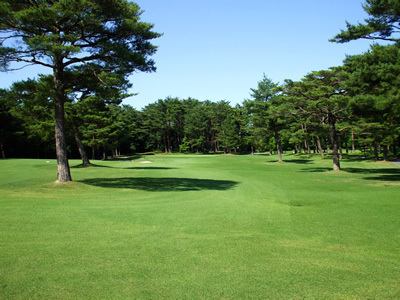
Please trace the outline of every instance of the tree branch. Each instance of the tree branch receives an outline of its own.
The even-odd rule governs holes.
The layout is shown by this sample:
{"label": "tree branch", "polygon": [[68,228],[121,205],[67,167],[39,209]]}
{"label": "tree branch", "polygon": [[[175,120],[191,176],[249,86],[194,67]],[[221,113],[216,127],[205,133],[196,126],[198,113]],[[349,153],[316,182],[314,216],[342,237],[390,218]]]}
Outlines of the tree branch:
{"label": "tree branch", "polygon": [[[37,64],[41,65],[46,67],[53,68],[53,65],[48,64],[41,61],[34,59],[36,58],[31,59],[27,59],[18,57],[19,58],[17,58],[11,61],[20,62],[24,62],[29,64],[27,66]],[[18,69],[21,69],[25,67],[25,66],[20,68]],[[18,70],[17,68],[16,70]]]}
{"label": "tree branch", "polygon": [[99,59],[105,57],[101,55],[90,55],[92,56],[88,56],[79,58],[71,58],[68,62],[64,63],[64,66],[67,66],[78,63],[83,63],[85,64],[87,62]]}
{"label": "tree branch", "polygon": [[394,42],[399,42],[399,39],[387,38],[380,37],[376,37],[369,35],[364,35],[366,36],[362,36],[360,37],[365,39],[372,40],[380,40]]}

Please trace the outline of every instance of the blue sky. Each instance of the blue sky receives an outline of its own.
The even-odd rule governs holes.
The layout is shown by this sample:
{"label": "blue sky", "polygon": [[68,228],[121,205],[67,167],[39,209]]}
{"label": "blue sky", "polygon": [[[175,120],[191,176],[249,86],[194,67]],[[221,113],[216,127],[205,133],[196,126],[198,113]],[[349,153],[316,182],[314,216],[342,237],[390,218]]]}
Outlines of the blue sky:
{"label": "blue sky", "polygon": [[[242,103],[244,99],[249,98],[250,88],[254,88],[262,78],[264,73],[275,82],[282,83],[284,79],[298,80],[311,71],[324,69],[341,64],[346,55],[360,54],[368,50],[370,41],[355,41],[345,44],[335,44],[327,41],[345,27],[346,20],[352,23],[362,22],[367,16],[361,6],[364,1],[358,0],[273,0],[249,0],[245,1],[211,0],[136,0],[144,12],[141,19],[155,25],[154,30],[164,35],[152,42],[159,47],[157,54],[152,57],[156,63],[157,69],[156,73],[135,73],[129,78],[133,84],[132,92],[139,93],[123,102],[139,109],[146,105],[169,96],[184,99],[190,97],[200,100],[228,100],[233,105]],[[49,70],[30,67],[19,71],[7,73],[0,73],[1,79],[0,87],[7,88],[14,81],[35,77],[38,72],[49,72]]]}

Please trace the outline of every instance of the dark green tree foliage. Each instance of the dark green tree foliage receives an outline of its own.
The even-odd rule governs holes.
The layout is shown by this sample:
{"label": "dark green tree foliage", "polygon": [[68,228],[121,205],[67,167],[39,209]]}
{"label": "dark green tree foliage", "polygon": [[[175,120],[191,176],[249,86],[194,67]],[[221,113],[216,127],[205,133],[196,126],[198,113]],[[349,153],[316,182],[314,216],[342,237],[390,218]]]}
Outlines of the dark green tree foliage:
{"label": "dark green tree foliage", "polygon": [[179,149],[184,137],[184,126],[185,110],[184,103],[177,98],[168,97],[164,100],[160,99],[155,103],[149,105],[144,108],[144,126],[150,134],[149,142],[156,146],[156,149],[161,150],[160,146],[163,145],[163,149],[165,153],[168,153]]}
{"label": "dark green tree foliage", "polygon": [[143,129],[147,136],[145,148],[148,149],[163,151],[167,153],[168,152],[167,135],[167,122],[165,117],[166,113],[164,109],[164,105],[162,100],[158,100],[157,102],[147,105],[143,110],[142,116],[143,122]]}
{"label": "dark green tree foliage", "polygon": [[235,112],[236,108],[232,108],[232,111],[230,111],[222,122],[219,134],[218,135],[218,139],[222,148],[223,148],[225,153],[231,153],[233,148],[236,153],[236,151],[240,145],[239,133],[240,129],[239,125],[239,121]]}
{"label": "dark green tree foliage", "polygon": [[117,117],[119,121],[123,126],[119,132],[118,140],[118,149],[119,147],[118,155],[121,155],[121,153],[130,153],[135,152],[140,149],[144,139],[142,135],[140,120],[140,112],[134,108],[128,105],[122,105],[120,108],[120,113],[118,113]]}
{"label": "dark green tree foliage", "polygon": [[178,150],[184,136],[184,104],[177,98],[168,97],[165,99],[160,99],[155,103],[145,107],[144,111],[146,116],[151,119],[144,121],[149,130],[156,133],[153,137],[153,139],[158,140],[157,143],[159,145],[163,144],[165,153],[171,152],[174,150]]}
{"label": "dark green tree foliage", "polygon": [[266,122],[267,114],[267,106],[265,102],[260,102],[256,103],[251,100],[245,100],[243,104],[244,108],[246,112],[249,117],[246,129],[248,133],[248,137],[247,139],[251,145],[252,152],[257,151],[265,151],[267,148],[268,141],[270,137]]}
{"label": "dark green tree foliage", "polygon": [[355,116],[354,124],[361,142],[368,144],[372,143],[374,146],[376,159],[378,155],[377,150],[378,145],[384,146],[384,154],[386,154],[387,147],[395,145],[399,137],[400,131],[400,53],[399,47],[395,45],[387,46],[373,45],[371,50],[363,54],[349,57],[344,61],[344,71],[346,78],[345,84],[347,89],[352,97],[349,105]]}
{"label": "dark green tree foliage", "polygon": [[185,100],[186,113],[184,117],[185,123],[184,131],[187,143],[189,143],[191,150],[197,152],[202,151],[207,148],[207,142],[209,118],[205,105],[201,102],[197,100],[191,99]]}
{"label": "dark green tree foliage", "polygon": [[[69,101],[67,102],[66,111],[67,120],[74,133],[75,140],[79,150],[83,165],[89,165],[90,163],[81,138],[81,131],[85,131],[84,120],[85,116],[82,115],[81,108],[85,107],[84,102],[87,101],[94,107],[99,107],[101,112],[106,109],[104,105],[117,105],[122,103],[123,99],[131,95],[126,92],[131,86],[123,73],[113,72],[103,72],[100,66],[93,64],[86,64],[81,66],[75,67],[67,70],[66,75],[68,85],[66,91]],[[111,142],[106,144],[102,143],[98,144],[96,148],[103,147],[103,155],[105,158],[108,149],[115,155],[116,148],[111,145]],[[96,157],[95,152],[92,147],[92,157]],[[118,122],[116,117],[115,122]],[[93,144],[93,139],[90,143]],[[114,142],[115,145],[119,144]]]}
{"label": "dark green tree foliage", "polygon": [[[239,144],[239,132],[237,126],[235,118],[231,115],[234,114],[233,109],[230,105],[228,101],[223,100],[215,103],[209,102],[205,103],[208,113],[210,120],[210,126],[209,130],[211,131],[210,138],[210,142],[215,152],[223,149],[230,152],[230,146],[235,147],[236,144]],[[238,139],[237,143],[234,142],[234,139]]]}
{"label": "dark green tree foliage", "polygon": [[100,151],[102,159],[107,159],[108,153],[109,151],[113,157],[119,152],[117,150],[120,146],[125,125],[122,120],[122,111],[121,107],[114,104],[106,104],[102,101],[98,101],[97,97],[89,97],[83,102],[76,103],[76,108],[80,115],[81,121],[81,125],[78,129],[82,136],[82,141],[84,145],[90,147],[92,150],[92,159],[98,158]]}
{"label": "dark green tree foliage", "polygon": [[[184,100],[169,97],[164,100],[159,100],[155,103],[149,104],[142,111],[143,129],[146,134],[146,149],[153,149],[166,152],[179,151],[186,136],[185,145],[190,145],[191,151],[219,151],[224,148],[237,148],[240,143],[239,130],[240,125],[234,110],[227,101],[220,101],[216,103],[208,101],[201,102],[191,98]],[[235,133],[230,129],[228,130],[228,122],[232,127],[235,122]],[[228,115],[236,121],[232,122],[226,121]],[[226,135],[228,131],[231,136],[229,140]],[[233,146],[231,139],[237,139]]]}
{"label": "dark green tree foliage", "polygon": [[335,69],[313,72],[307,75],[300,82],[286,81],[283,91],[289,101],[291,101],[300,114],[318,117],[322,123],[329,125],[329,129],[333,153],[333,170],[340,170],[339,149],[337,123],[348,117],[348,97],[343,89],[342,83],[338,75],[339,69]]}
{"label": "dark green tree foliage", "polygon": [[240,149],[240,151],[247,151],[250,149],[247,137],[248,137],[247,126],[249,118],[244,109],[241,105],[237,104],[234,109],[234,111],[236,122],[238,127],[239,143],[238,149]]}
{"label": "dark green tree foliage", "polygon": [[258,84],[257,89],[251,89],[252,93],[251,94],[252,100],[245,102],[251,116],[251,122],[254,127],[253,134],[259,142],[262,146],[263,142],[270,146],[270,138],[273,137],[274,139],[278,154],[278,159],[280,163],[282,160],[282,147],[280,130],[284,129],[286,123],[285,116],[288,108],[283,106],[283,98],[278,95],[277,84],[273,83],[272,80],[265,76]]}
{"label": "dark green tree foliage", "polygon": [[255,154],[255,149],[256,141],[254,133],[254,127],[251,121],[251,110],[252,106],[248,105],[249,101],[250,100],[244,100],[244,101],[241,107],[241,114],[240,123],[241,121],[240,130],[241,144],[244,149],[249,150],[250,150],[251,154]]}
{"label": "dark green tree foliage", "polygon": [[[0,89],[0,154],[3,159],[7,157],[12,153],[16,155],[21,147],[21,134],[23,134],[23,120],[14,114],[18,109],[19,104],[9,91],[4,89]],[[23,136],[22,140],[24,140]]]}
{"label": "dark green tree foliage", "polygon": [[62,182],[71,180],[67,156],[67,148],[64,119],[64,104],[66,100],[66,94],[67,82],[65,76],[66,69],[73,66],[85,64],[93,62],[107,70],[117,70],[126,74],[131,74],[134,70],[147,71],[155,71],[154,62],[147,58],[157,50],[149,41],[161,35],[152,31],[152,25],[139,21],[141,10],[137,4],[124,0],[109,0],[99,1],[89,0],[27,1],[2,0],[0,4],[0,31],[1,35],[0,64],[3,69],[19,68],[9,64],[14,62],[26,65],[33,64],[41,65],[52,69],[54,82],[56,148],[58,168],[58,180]]}
{"label": "dark green tree foliage", "polygon": [[169,148],[170,151],[175,150],[179,150],[179,145],[181,144],[184,137],[184,119],[185,113],[184,102],[179,100],[178,98],[173,98],[169,97],[164,100],[166,108],[166,114],[168,126],[169,132],[168,130]]}
{"label": "dark green tree foliage", "polygon": [[41,75],[38,80],[31,79],[14,83],[8,92],[8,98],[15,103],[15,105],[12,111],[13,115],[19,119],[23,130],[23,134],[26,138],[25,148],[35,149],[36,155],[38,158],[42,155],[46,157],[48,153],[54,151],[54,103],[50,87],[52,86],[52,79],[47,76]]}
{"label": "dark green tree foliage", "polygon": [[366,2],[363,6],[364,10],[371,16],[369,18],[364,20],[364,24],[358,23],[360,24],[354,25],[346,22],[347,29],[342,31],[332,39],[330,41],[339,43],[343,43],[358,39],[379,40],[389,41],[399,43],[400,41],[400,2],[397,0],[366,0]]}

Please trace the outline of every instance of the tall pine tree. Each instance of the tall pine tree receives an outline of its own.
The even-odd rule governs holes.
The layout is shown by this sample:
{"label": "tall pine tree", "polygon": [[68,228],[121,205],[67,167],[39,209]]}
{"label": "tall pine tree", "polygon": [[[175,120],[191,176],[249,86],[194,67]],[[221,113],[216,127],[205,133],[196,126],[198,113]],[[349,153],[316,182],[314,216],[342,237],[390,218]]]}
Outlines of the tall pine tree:
{"label": "tall pine tree", "polygon": [[[67,146],[65,133],[64,106],[66,99],[66,85],[65,70],[69,67],[94,62],[108,70],[118,70],[125,74],[129,74],[136,70],[145,71],[155,71],[154,62],[147,57],[155,53],[156,47],[149,42],[161,35],[152,31],[153,25],[139,21],[142,12],[137,4],[126,0],[106,0],[102,1],[88,0],[47,0],[27,1],[3,0],[0,4],[0,65],[4,70],[16,69],[29,65],[40,65],[49,68],[53,71],[55,103],[55,128],[58,177],[59,182],[72,181],[67,156]],[[24,64],[21,66],[10,64],[12,62]]]}

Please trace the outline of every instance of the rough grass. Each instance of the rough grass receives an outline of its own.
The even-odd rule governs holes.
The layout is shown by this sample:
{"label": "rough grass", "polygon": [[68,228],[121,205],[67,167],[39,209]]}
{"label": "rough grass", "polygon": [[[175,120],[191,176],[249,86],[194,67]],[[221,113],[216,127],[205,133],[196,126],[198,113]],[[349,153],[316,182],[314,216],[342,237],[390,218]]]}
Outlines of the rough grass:
{"label": "rough grass", "polygon": [[349,159],[342,161],[343,172],[331,172],[331,159],[309,156],[284,156],[285,162],[277,163],[275,157],[264,156],[184,155],[152,155],[117,161],[95,162],[95,167],[81,168],[78,161],[71,161],[73,184],[55,185],[56,173],[55,160],[0,160],[0,299],[46,299],[182,298],[193,299],[284,298],[301,299],[305,298],[400,299],[400,167]]}

